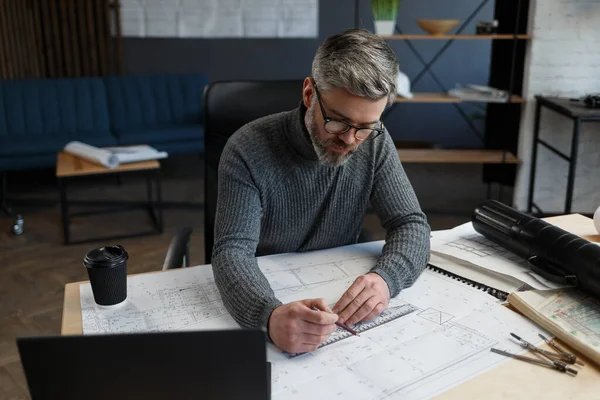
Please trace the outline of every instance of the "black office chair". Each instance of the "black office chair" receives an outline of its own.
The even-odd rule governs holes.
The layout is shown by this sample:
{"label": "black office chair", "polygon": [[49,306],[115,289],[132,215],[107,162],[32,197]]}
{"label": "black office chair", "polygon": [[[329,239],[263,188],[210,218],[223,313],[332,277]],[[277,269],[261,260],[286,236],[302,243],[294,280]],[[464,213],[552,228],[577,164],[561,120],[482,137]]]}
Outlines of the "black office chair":
{"label": "black office chair", "polygon": [[218,167],[221,154],[228,139],[243,125],[261,117],[280,112],[291,110],[299,106],[302,99],[302,90],[303,80],[275,80],[271,81],[220,81],[212,83],[204,91],[205,146],[205,263],[211,263],[211,258],[214,241],[214,227],[217,201],[218,175]]}
{"label": "black office chair", "polygon": [[193,229],[189,227],[185,227],[178,230],[174,235],[166,254],[162,270],[167,270],[171,269],[188,267],[190,264],[189,249],[190,237]]}

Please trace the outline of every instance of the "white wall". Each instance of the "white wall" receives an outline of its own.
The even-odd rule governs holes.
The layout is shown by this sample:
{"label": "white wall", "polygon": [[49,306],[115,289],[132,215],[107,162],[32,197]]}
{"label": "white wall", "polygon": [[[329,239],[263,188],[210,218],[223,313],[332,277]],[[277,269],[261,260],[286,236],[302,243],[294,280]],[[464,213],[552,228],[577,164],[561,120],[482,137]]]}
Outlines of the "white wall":
{"label": "white wall", "polygon": [[[518,154],[522,162],[518,172],[514,195],[514,206],[521,210],[526,210],[529,182],[535,105],[534,96],[539,94],[566,97],[579,97],[591,93],[600,93],[600,0],[534,0],[530,11],[529,32],[534,36],[528,48],[523,95],[527,98],[521,125]],[[582,125],[572,212],[591,213],[600,205],[600,123],[588,122]],[[563,212],[564,206],[568,168],[567,162],[539,144],[534,200],[545,212]],[[570,144],[573,122],[543,107],[542,112],[540,137],[568,155],[570,151]]]}

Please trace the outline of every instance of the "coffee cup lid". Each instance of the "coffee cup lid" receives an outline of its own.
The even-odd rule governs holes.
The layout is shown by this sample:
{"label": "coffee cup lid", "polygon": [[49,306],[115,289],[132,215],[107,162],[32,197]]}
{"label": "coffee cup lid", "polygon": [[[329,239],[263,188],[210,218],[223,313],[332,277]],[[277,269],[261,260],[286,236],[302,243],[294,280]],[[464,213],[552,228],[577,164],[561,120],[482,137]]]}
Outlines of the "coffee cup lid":
{"label": "coffee cup lid", "polygon": [[123,247],[119,245],[109,246],[101,247],[90,251],[85,255],[84,264],[87,268],[110,268],[118,265],[128,259],[128,254]]}

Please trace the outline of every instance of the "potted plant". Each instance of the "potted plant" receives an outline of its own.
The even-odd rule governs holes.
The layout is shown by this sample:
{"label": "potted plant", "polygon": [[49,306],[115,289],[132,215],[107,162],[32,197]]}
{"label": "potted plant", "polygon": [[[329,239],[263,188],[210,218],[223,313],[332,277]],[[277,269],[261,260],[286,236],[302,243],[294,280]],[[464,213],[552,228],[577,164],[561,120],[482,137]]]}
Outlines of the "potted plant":
{"label": "potted plant", "polygon": [[395,31],[396,20],[397,18],[400,0],[371,0],[371,4],[375,25],[375,33],[379,35],[393,35]]}

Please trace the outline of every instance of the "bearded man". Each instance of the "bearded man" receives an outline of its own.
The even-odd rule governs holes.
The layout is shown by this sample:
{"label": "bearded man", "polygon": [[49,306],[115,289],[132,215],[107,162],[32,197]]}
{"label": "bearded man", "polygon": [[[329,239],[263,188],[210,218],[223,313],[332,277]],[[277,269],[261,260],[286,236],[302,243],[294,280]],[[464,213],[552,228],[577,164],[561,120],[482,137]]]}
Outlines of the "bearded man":
{"label": "bearded man", "polygon": [[[391,136],[381,121],[382,112],[395,100],[398,62],[394,52],[384,40],[365,30],[352,29],[330,37],[319,48],[312,63],[312,75],[304,80],[301,101],[297,109],[264,117],[243,126],[228,141],[220,159],[218,197],[212,262],[215,279],[225,305],[233,317],[243,328],[266,328],[270,339],[282,350],[295,353],[315,350],[335,329],[337,321],[350,325],[377,317],[388,305],[391,297],[413,284],[425,268],[429,258],[430,227],[401,164]],[[324,299],[309,299],[283,304],[276,297],[268,281],[259,269],[256,257],[267,254],[299,252],[337,247],[357,243],[368,206],[373,208],[387,233],[381,256],[372,270],[355,281],[330,310]]]}

